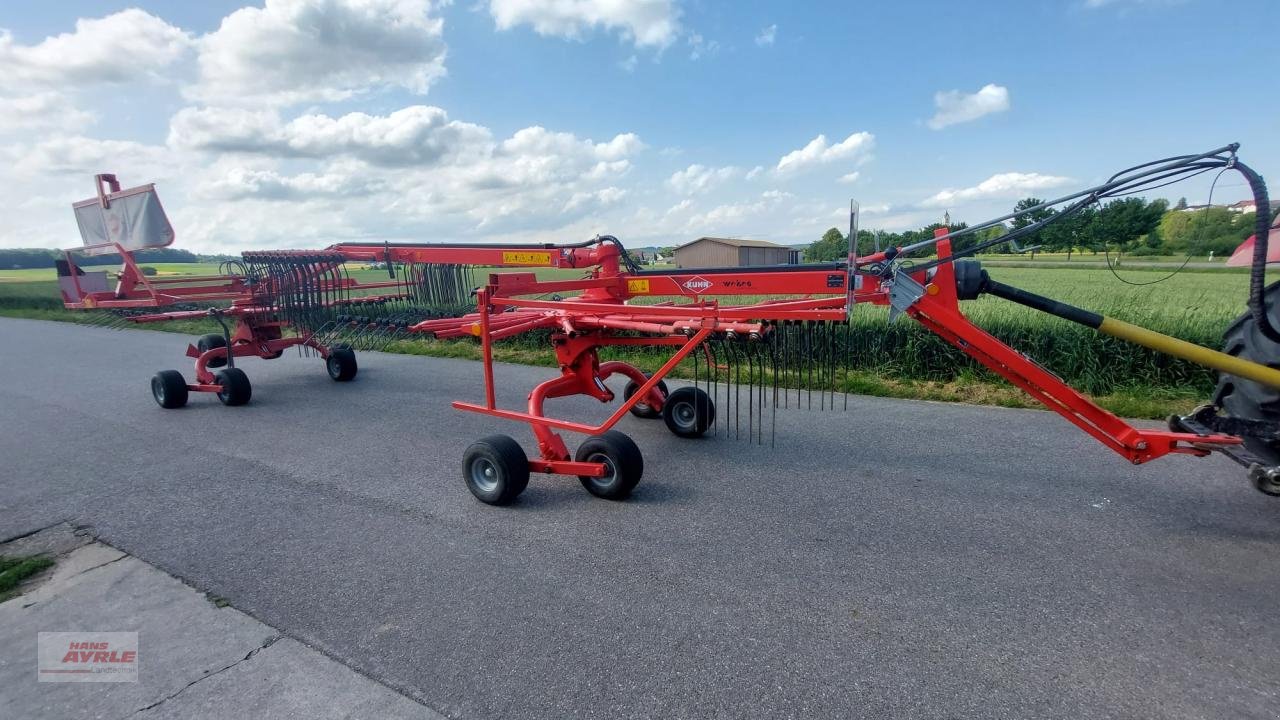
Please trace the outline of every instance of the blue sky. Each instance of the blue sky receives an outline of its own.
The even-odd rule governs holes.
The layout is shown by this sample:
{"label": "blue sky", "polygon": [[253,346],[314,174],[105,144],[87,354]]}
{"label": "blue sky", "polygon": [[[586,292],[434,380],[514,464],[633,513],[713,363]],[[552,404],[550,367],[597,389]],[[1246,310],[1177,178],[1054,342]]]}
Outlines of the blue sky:
{"label": "blue sky", "polygon": [[[461,0],[443,5],[425,0],[272,0],[265,2],[21,2],[0,7],[0,122],[1,177],[18,195],[16,220],[0,230],[0,246],[61,246],[77,242],[67,203],[90,194],[93,172],[115,171],[128,184],[156,181],[183,246],[206,251],[315,245],[352,237],[476,241],[573,241],[604,231],[635,245],[680,243],[704,234],[758,237],[791,243],[817,239],[855,196],[865,209],[862,226],[901,229],[939,220],[943,212],[971,222],[1005,212],[1020,196],[1065,193],[1139,161],[1240,141],[1245,162],[1280,178],[1280,95],[1265,81],[1250,89],[1250,71],[1269,77],[1280,58],[1275,40],[1280,4],[1267,0],[1025,0],[1018,2],[721,3],[668,0]],[[1223,179],[1214,201],[1240,199],[1245,190],[1235,177]],[[1206,183],[1169,188],[1169,195],[1204,203]]]}

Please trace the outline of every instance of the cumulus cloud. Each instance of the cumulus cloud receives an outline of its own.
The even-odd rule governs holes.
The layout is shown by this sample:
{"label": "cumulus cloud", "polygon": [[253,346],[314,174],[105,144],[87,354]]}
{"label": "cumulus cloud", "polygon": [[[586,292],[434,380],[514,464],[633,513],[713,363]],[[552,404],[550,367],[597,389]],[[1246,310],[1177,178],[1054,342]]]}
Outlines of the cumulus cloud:
{"label": "cumulus cloud", "polygon": [[804,147],[787,154],[780,159],[776,166],[775,171],[780,174],[788,174],[839,160],[865,158],[874,146],[874,136],[867,132],[858,132],[852,134],[842,141],[833,145],[829,143],[825,135],[821,134],[816,137]]}
{"label": "cumulus cloud", "polygon": [[95,139],[78,135],[51,138],[34,144],[16,156],[13,168],[18,174],[30,177],[57,175],[79,176],[87,180],[93,174],[110,171],[133,178],[167,176],[173,171],[174,162],[165,148],[131,141]]}
{"label": "cumulus cloud", "polygon": [[170,146],[207,151],[258,154],[276,157],[329,158],[346,155],[377,166],[422,166],[461,156],[488,145],[491,140],[490,132],[481,126],[450,120],[443,109],[427,106],[409,106],[383,117],[354,112],[336,118],[321,114],[307,114],[283,124],[277,111],[215,108],[186,108],[178,112],[171,121],[169,140]]}
{"label": "cumulus cloud", "polygon": [[374,88],[399,87],[424,95],[432,83],[445,74],[444,60],[443,21],[431,15],[432,5],[428,0],[266,0],[265,7],[243,7],[224,18],[218,30],[199,39],[199,82],[188,94],[201,101],[229,104],[267,103],[284,105],[316,101],[339,101]]}
{"label": "cumulus cloud", "polygon": [[856,171],[842,175],[836,181],[845,184],[850,184],[856,182],[860,176],[859,172]]}
{"label": "cumulus cloud", "polygon": [[690,217],[685,227],[691,232],[707,235],[712,235],[745,228],[744,222],[775,209],[784,202],[795,197],[789,193],[777,190],[770,190],[762,193],[757,199],[745,202],[724,204]]}
{"label": "cumulus cloud", "polygon": [[755,38],[756,45],[761,47],[770,46],[775,43],[777,31],[777,25],[772,23],[769,27],[763,28]]}
{"label": "cumulus cloud", "polygon": [[[636,134],[624,133],[600,142],[536,126],[523,129],[498,142],[486,127],[450,120],[440,108],[414,106],[379,117],[355,112],[337,118],[313,113],[284,123],[276,111],[223,111],[189,108],[176,115],[170,133],[171,148],[219,153],[223,162],[239,157],[213,186],[210,193],[227,200],[302,200],[328,197],[371,198],[364,209],[380,227],[454,224],[463,233],[521,223],[532,225],[616,205],[627,196],[616,182],[630,171],[632,157],[645,148]],[[323,161],[327,170],[289,175],[279,170],[279,164],[301,161]]]}
{"label": "cumulus cloud", "polygon": [[154,75],[183,57],[194,42],[190,34],[142,10],[128,9],[102,18],[77,20],[74,32],[48,37],[34,46],[16,43],[8,30],[0,31],[0,87],[28,86],[59,87],[125,82]]}
{"label": "cumulus cloud", "polygon": [[923,207],[935,208],[952,206],[969,201],[993,199],[1009,199],[1022,197],[1035,192],[1065,185],[1072,182],[1071,178],[1035,173],[1008,172],[994,175],[975,186],[961,189],[945,189],[919,203]]}
{"label": "cumulus cloud", "polygon": [[688,195],[703,193],[739,175],[741,170],[732,166],[716,168],[695,164],[673,174],[668,181],[669,186],[677,192]]}
{"label": "cumulus cloud", "polygon": [[498,29],[507,30],[520,25],[528,25],[540,35],[579,39],[588,31],[597,28],[618,32],[637,47],[667,48],[680,33],[679,11],[672,0],[489,0],[489,10]]}
{"label": "cumulus cloud", "polygon": [[0,97],[0,133],[4,133],[22,130],[79,130],[90,124],[93,119],[92,115],[76,108],[65,95],[54,92],[42,92],[37,94],[8,98]]}
{"label": "cumulus cloud", "polygon": [[938,130],[951,125],[972,121],[989,114],[1007,111],[1010,107],[1009,93],[1007,88],[993,84],[987,84],[976,92],[970,94],[955,90],[935,93],[936,114],[926,123],[931,129]]}
{"label": "cumulus cloud", "polygon": [[386,183],[381,178],[371,178],[366,175],[340,172],[306,173],[291,176],[283,175],[273,170],[263,170],[237,167],[231,169],[211,183],[205,192],[210,196],[231,200],[250,199],[285,201],[293,201],[323,198],[347,198],[367,196],[386,189]]}

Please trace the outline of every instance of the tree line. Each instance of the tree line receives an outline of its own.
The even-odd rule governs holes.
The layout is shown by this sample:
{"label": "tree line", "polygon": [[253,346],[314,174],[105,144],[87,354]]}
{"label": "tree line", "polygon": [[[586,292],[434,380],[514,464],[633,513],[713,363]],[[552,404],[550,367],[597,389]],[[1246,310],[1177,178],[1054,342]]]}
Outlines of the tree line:
{"label": "tree line", "polygon": [[[1256,214],[1235,212],[1219,206],[1187,211],[1184,198],[1171,210],[1167,201],[1133,197],[1114,200],[1100,207],[1093,204],[1017,240],[1020,247],[1067,254],[1085,251],[1096,253],[1104,249],[1137,255],[1227,255],[1253,233]],[[898,233],[863,230],[858,231],[858,255],[871,254],[876,248],[901,247],[933,237],[935,229],[946,227],[952,232],[968,227],[962,222],[948,225],[934,223],[917,230]],[[953,239],[953,249],[963,250],[1054,216],[1058,211],[1048,208],[1021,215],[1012,222]],[[848,251],[847,235],[832,227],[804,251],[807,262],[842,260]],[[1022,212],[1043,203],[1039,198],[1030,197],[1020,200],[1014,207],[1014,212]],[[989,252],[1009,252],[1008,245],[994,245]]]}
{"label": "tree line", "polygon": [[[0,269],[25,269],[54,267],[54,260],[63,258],[62,251],[38,248],[25,249],[0,249]],[[136,262],[193,263],[202,261],[201,257],[189,251],[169,248],[137,250],[133,255]],[[120,255],[114,254],[94,256],[75,255],[76,264],[82,266],[120,265],[122,261]]]}

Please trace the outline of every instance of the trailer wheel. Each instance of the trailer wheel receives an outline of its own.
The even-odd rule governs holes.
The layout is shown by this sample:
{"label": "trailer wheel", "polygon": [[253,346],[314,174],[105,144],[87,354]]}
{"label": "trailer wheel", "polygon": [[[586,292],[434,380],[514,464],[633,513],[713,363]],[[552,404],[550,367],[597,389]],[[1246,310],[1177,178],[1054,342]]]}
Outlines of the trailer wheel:
{"label": "trailer wheel", "polygon": [[351,380],[357,375],[358,367],[354,351],[345,347],[339,347],[330,350],[330,354],[326,361],[326,365],[329,376],[336,382],[346,382]]}
{"label": "trailer wheel", "polygon": [[246,374],[240,368],[229,368],[216,373],[215,378],[217,384],[222,386],[222,390],[217,393],[219,399],[225,406],[239,406],[248,403],[251,397],[251,384]]}
{"label": "trailer wheel", "polygon": [[575,460],[579,462],[596,462],[605,464],[606,475],[602,477],[579,476],[580,481],[587,490],[598,497],[611,500],[621,500],[628,497],[643,475],[643,457],[638,447],[630,437],[618,431],[608,431],[602,434],[588,438],[577,450]]}
{"label": "trailer wheel", "polygon": [[683,387],[677,389],[668,396],[663,409],[663,418],[669,430],[677,436],[688,438],[700,437],[710,428],[715,419],[715,406],[709,395],[698,387]]}
{"label": "trailer wheel", "polygon": [[[198,339],[196,345],[198,350],[202,353],[206,352],[212,349],[226,347],[225,336],[218,334],[206,334]],[[212,357],[206,366],[210,368],[219,368],[225,366],[227,362],[225,357]]]}
{"label": "trailer wheel", "polygon": [[[1274,422],[1280,422],[1280,391],[1250,380],[1220,373],[1213,402],[1233,417]],[[1225,331],[1223,352],[1275,368],[1280,368],[1280,345],[1268,339],[1257,326],[1250,313],[1246,311]],[[1246,448],[1269,466],[1280,466],[1280,443],[1246,435],[1243,439]],[[1267,286],[1264,296],[1267,312],[1273,323],[1280,324],[1280,281]]]}
{"label": "trailer wheel", "polygon": [[[653,408],[652,406],[644,402],[638,402],[629,411],[636,417],[648,419],[655,419],[662,416],[662,412]],[[633,379],[626,384],[624,391],[624,399],[629,400],[640,387]],[[657,388],[664,398],[669,394],[667,386],[664,381],[660,380],[657,384]],[[651,377],[651,373],[646,373],[645,377]]]}
{"label": "trailer wheel", "polygon": [[528,458],[520,445],[513,438],[503,435],[492,435],[484,438],[470,445],[465,452],[462,467],[464,480],[470,492],[481,502],[492,505],[506,505],[516,499],[527,487],[529,476]]}
{"label": "trailer wheel", "polygon": [[188,390],[186,382],[182,374],[175,370],[165,370],[155,374],[151,381],[151,388],[153,397],[159,406],[166,409],[175,409],[185,406],[188,400]]}

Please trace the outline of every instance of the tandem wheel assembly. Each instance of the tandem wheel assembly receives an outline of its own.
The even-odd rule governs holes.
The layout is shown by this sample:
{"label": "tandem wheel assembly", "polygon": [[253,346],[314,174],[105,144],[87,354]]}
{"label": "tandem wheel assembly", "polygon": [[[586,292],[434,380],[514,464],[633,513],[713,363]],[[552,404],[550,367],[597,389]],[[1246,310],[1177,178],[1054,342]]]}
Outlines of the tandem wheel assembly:
{"label": "tandem wheel assembly", "polygon": [[[530,474],[530,461],[518,442],[507,435],[492,435],[475,442],[465,450],[462,466],[463,479],[469,491],[481,502],[491,505],[508,505],[526,489]],[[622,500],[628,497],[641,479],[644,469],[642,452],[630,437],[618,431],[611,430],[588,438],[579,446],[574,458],[574,462],[598,464],[602,467],[601,476],[579,475],[579,480],[585,489],[597,497],[612,500]]]}

